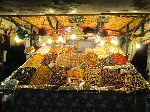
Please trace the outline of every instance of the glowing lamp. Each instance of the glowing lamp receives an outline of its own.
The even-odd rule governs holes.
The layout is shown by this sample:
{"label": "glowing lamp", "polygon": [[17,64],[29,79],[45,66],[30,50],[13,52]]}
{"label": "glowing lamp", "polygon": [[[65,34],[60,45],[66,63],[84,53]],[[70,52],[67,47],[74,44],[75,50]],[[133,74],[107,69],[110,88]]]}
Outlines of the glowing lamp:
{"label": "glowing lamp", "polygon": [[75,34],[73,34],[69,37],[73,40],[75,40],[77,37],[77,35]]}
{"label": "glowing lamp", "polygon": [[52,40],[50,39],[48,39],[47,42],[48,44],[52,44]]}
{"label": "glowing lamp", "polygon": [[118,45],[118,40],[114,39],[112,39],[111,42],[112,44],[117,45]]}
{"label": "glowing lamp", "polygon": [[142,46],[138,43],[136,43],[136,49],[140,49],[141,47]]}
{"label": "glowing lamp", "polygon": [[18,43],[22,42],[22,41],[17,35],[15,38],[16,43]]}
{"label": "glowing lamp", "polygon": [[105,40],[101,40],[100,42],[100,46],[103,47],[105,44]]}
{"label": "glowing lamp", "polygon": [[63,37],[62,36],[58,36],[57,42],[59,43],[63,43],[64,41]]}
{"label": "glowing lamp", "polygon": [[100,37],[98,36],[96,36],[95,41],[95,43],[99,43],[100,41]]}

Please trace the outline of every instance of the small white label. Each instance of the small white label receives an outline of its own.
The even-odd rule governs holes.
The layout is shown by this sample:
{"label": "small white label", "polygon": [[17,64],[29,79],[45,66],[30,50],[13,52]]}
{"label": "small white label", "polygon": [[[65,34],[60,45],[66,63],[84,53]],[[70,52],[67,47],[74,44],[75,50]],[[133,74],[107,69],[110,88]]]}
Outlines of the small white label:
{"label": "small white label", "polygon": [[48,65],[51,69],[55,64],[54,63],[51,63]]}

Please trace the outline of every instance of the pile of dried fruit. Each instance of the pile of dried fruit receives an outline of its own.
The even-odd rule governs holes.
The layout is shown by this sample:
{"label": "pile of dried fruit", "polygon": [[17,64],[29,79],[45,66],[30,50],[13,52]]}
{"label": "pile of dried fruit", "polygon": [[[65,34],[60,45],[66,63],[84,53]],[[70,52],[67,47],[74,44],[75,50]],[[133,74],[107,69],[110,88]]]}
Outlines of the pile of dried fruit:
{"label": "pile of dried fruit", "polygon": [[31,79],[30,84],[33,85],[39,85],[48,84],[49,82],[49,77],[50,77],[52,73],[49,67],[47,66],[43,66],[39,67],[35,73],[34,73],[32,78]]}
{"label": "pile of dried fruit", "polygon": [[123,65],[127,64],[127,60],[122,54],[118,53],[112,55],[115,65]]}

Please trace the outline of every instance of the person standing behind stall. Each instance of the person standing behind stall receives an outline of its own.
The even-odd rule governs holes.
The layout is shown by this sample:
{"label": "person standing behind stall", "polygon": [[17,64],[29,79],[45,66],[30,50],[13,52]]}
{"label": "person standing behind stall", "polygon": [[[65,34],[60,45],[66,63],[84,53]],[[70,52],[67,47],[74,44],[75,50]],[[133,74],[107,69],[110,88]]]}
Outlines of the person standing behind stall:
{"label": "person standing behind stall", "polygon": [[7,78],[10,74],[11,76],[11,73],[14,71],[24,63],[25,63],[26,59],[26,56],[24,52],[25,48],[26,47],[22,44],[16,46],[12,46],[8,49],[6,58],[6,62],[4,64],[5,68],[3,72],[3,79]]}
{"label": "person standing behind stall", "polygon": [[149,84],[150,82],[150,43],[147,48],[147,73],[149,77],[148,80]]}
{"label": "person standing behind stall", "polygon": [[147,61],[148,57],[147,56],[147,47],[148,49],[147,45],[142,45],[140,49],[138,49],[133,57],[133,58],[131,62],[141,74],[147,81],[148,79],[148,74],[146,73]]}

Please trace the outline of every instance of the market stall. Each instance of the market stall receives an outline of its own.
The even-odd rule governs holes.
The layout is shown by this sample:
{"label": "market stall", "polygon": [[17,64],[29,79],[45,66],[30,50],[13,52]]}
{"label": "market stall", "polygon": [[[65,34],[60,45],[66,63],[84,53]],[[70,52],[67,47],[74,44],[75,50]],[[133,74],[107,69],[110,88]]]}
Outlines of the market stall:
{"label": "market stall", "polygon": [[[12,109],[16,111],[14,112],[33,111],[33,110],[47,112],[52,110],[63,111],[84,111],[85,108],[88,108],[88,111],[111,111],[114,106],[114,111],[136,111],[143,112],[149,108],[144,105],[148,104],[146,99],[148,95],[149,89],[149,85],[147,81],[142,77],[131,63],[125,58],[125,54],[120,48],[116,46],[118,41],[113,37],[106,37],[102,39],[100,37],[96,37],[96,39],[86,39],[86,40],[82,37],[78,39],[75,36],[73,40],[71,35],[69,39],[66,40],[66,44],[61,44],[64,42],[61,42],[57,45],[46,46],[39,49],[29,59],[8,78],[3,82],[4,86],[4,92],[6,99],[11,93],[12,97],[9,99],[12,104],[11,110]],[[6,110],[7,104],[7,100],[3,105]]]}
{"label": "market stall", "polygon": [[[46,30],[48,24],[52,27],[54,22],[50,23],[50,17],[47,18],[48,22],[43,21],[45,27],[38,30],[39,34],[35,44],[40,47],[37,51],[33,46],[28,45],[24,52],[29,56],[28,60],[8,77],[5,81],[0,84],[3,91],[3,110],[7,112],[14,110],[14,112],[26,112],[24,111],[33,112],[33,111],[40,112],[49,112],[53,111],[60,112],[100,112],[108,112],[112,111],[119,112],[148,112],[150,108],[149,90],[150,88],[148,83],[130,62],[128,53],[132,54],[134,48],[140,48],[139,39],[135,36],[134,25],[137,26],[143,21],[140,17],[135,19],[134,23],[130,24],[133,17],[123,19],[119,19],[122,17],[116,17],[116,20],[122,24],[122,28],[116,27],[116,31],[112,31],[110,26],[115,26],[116,22],[113,22],[113,16],[108,23],[108,18],[100,16],[100,21],[98,16],[94,16],[94,27],[97,23],[97,18],[99,25],[96,32],[95,28],[91,28],[93,32],[84,33],[87,31],[83,28],[85,24],[84,19],[88,19],[88,17],[74,16],[76,17],[69,17],[66,21],[66,17],[64,17],[66,26],[71,25],[67,20],[72,21],[71,26],[63,29],[58,27],[58,22],[56,22],[55,31],[54,30]],[[17,41],[21,41],[26,38],[30,38],[32,40],[33,35],[29,35],[24,27],[19,27],[17,30]],[[128,30],[134,31],[130,33],[125,31],[123,27],[127,25],[126,24],[130,26]],[[129,51],[128,46],[129,38],[131,42],[131,47],[132,51]],[[124,53],[121,43],[122,39],[124,41],[125,51]],[[26,17],[30,22],[35,20],[28,17]],[[18,21],[17,16],[12,19]],[[92,24],[86,23],[92,27]],[[28,42],[33,45],[32,41]],[[18,39],[22,36],[22,40]],[[127,23],[121,21],[123,20],[127,22]],[[22,21],[19,21],[23,25]],[[49,34],[46,33],[49,31]]]}

